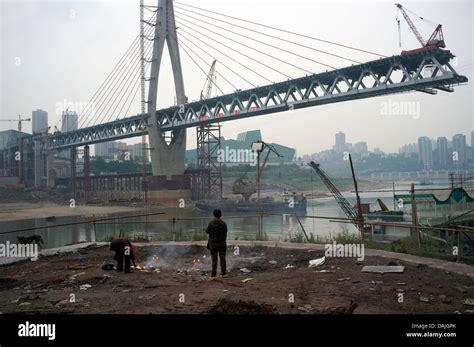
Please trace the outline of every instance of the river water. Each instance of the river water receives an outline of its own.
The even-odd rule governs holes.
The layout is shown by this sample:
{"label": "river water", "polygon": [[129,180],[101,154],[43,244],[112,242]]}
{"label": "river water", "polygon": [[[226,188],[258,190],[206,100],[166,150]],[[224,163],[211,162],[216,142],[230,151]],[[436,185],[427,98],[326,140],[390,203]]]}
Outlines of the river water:
{"label": "river water", "polygon": [[[105,224],[99,223],[95,227],[90,223],[59,227],[53,227],[53,225],[73,222],[88,221],[91,217],[79,217],[75,216],[57,217],[55,221],[47,221],[43,218],[1,222],[0,232],[22,229],[42,227],[41,229],[5,234],[0,234],[0,243],[15,242],[18,235],[27,236],[36,234],[41,235],[44,241],[44,248],[51,248],[84,241],[103,241],[113,236],[118,236],[121,229],[128,236],[143,236],[153,240],[168,241],[192,240],[196,241],[205,239],[204,231],[210,218],[209,213],[200,211],[196,209],[170,209],[164,210],[165,214],[145,217],[137,217],[117,220],[113,219],[114,215],[100,216],[95,218],[110,218]],[[290,216],[274,215],[261,217],[262,233],[258,233],[259,217],[245,213],[234,213],[230,216],[223,216],[229,228],[228,239],[253,240],[258,239],[287,241],[301,233],[301,227],[296,217]],[[353,225],[346,223],[336,223],[326,219],[309,218],[308,216],[323,216],[341,218],[346,217],[332,196],[323,198],[308,199],[307,210],[307,217],[301,217],[300,221],[307,233],[322,238],[343,232],[356,233],[357,229]],[[381,199],[390,209],[394,208],[392,192],[388,190],[383,192],[368,192],[360,194],[362,203],[371,203],[371,210],[379,210],[377,198]],[[342,193],[351,203],[355,204],[355,194],[348,192]],[[410,189],[406,183],[397,183],[397,189]],[[148,210],[143,213],[151,213],[157,210]],[[176,223],[171,222],[172,217],[177,219]],[[134,212],[129,215],[138,213]]]}

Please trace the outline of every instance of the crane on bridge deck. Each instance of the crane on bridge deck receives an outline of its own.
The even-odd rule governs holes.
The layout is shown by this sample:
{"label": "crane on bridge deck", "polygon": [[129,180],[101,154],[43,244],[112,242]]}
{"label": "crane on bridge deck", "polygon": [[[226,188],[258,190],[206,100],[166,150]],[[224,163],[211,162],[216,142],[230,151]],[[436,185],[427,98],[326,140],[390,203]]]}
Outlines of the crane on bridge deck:
{"label": "crane on bridge deck", "polygon": [[[401,52],[402,55],[412,53],[429,49],[434,48],[445,48],[446,46],[442,29],[442,25],[438,24],[433,32],[429,38],[425,41],[411,19],[408,14],[406,8],[399,3],[395,4],[399,12],[401,12],[408,25],[414,34],[416,38],[422,47],[415,49]],[[397,15],[397,20],[399,36],[399,44],[401,48],[401,35],[400,20]],[[426,20],[425,18],[418,16],[421,20]]]}
{"label": "crane on bridge deck", "polygon": [[18,147],[19,147],[18,151],[20,156],[18,162],[18,166],[19,184],[23,183],[23,141],[21,132],[22,130],[22,122],[32,121],[31,120],[30,118],[22,118],[21,115],[18,115],[18,119],[5,119],[0,120],[0,121],[13,122],[18,122]]}

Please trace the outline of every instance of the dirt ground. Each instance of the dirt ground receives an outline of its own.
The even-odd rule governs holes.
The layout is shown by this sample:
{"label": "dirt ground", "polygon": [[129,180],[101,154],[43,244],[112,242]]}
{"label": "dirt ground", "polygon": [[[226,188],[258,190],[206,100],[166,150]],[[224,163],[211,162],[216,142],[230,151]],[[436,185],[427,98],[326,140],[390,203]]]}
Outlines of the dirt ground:
{"label": "dirt ground", "polygon": [[[42,257],[36,262],[28,261],[0,267],[0,310],[4,313],[98,313],[149,314],[251,313],[302,314],[328,313],[383,314],[440,313],[474,313],[474,307],[465,304],[465,299],[474,298],[474,278],[428,267],[380,257],[366,257],[363,262],[357,262],[355,258],[327,258],[324,265],[308,269],[308,261],[323,256],[323,251],[256,246],[240,246],[238,255],[234,255],[234,249],[230,247],[227,254],[230,276],[209,281],[210,257],[205,247],[172,245],[164,246],[152,246],[142,245],[136,249],[138,265],[145,266],[151,263],[154,255],[158,257],[157,270],[145,271],[136,270],[131,274],[102,270],[102,265],[112,259],[113,253],[105,246],[92,246],[75,253]],[[383,274],[361,273],[362,265],[387,265],[388,263],[405,265],[405,272],[401,274]],[[403,294],[403,303],[399,302],[399,294]],[[85,285],[91,285],[86,289],[79,289]]]}

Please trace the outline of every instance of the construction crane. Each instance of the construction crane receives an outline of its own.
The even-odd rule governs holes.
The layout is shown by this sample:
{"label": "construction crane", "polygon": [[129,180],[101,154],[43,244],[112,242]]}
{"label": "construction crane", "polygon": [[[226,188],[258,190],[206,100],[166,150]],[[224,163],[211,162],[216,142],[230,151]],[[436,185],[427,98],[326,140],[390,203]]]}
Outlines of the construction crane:
{"label": "construction crane", "polygon": [[[401,52],[402,55],[434,48],[445,48],[446,46],[444,41],[444,37],[441,24],[437,24],[435,29],[429,38],[425,41],[418,30],[409,16],[407,12],[408,10],[400,4],[398,3],[395,5],[400,13],[401,12],[408,25],[414,34],[419,43],[421,44],[421,48]],[[401,37],[400,20],[397,15],[397,20],[399,35],[399,44],[401,48]],[[425,20],[425,18],[418,16],[420,19]]]}
{"label": "construction crane", "polygon": [[211,97],[212,88],[214,84],[215,86],[215,78],[216,66],[217,60],[214,60],[211,65],[210,70],[206,78],[206,80],[200,96],[200,101],[207,99]]}
{"label": "construction crane", "polygon": [[[251,147],[252,151],[257,153],[257,171],[256,182],[258,198],[258,202],[260,205],[260,182],[267,162],[269,158],[271,152],[272,152],[279,157],[284,157],[279,153],[278,153],[274,146],[266,143],[262,141],[253,142]],[[260,154],[267,148],[267,152],[264,159],[262,165],[260,162]]]}
{"label": "construction crane", "polygon": [[362,219],[362,215],[360,209],[360,200],[356,192],[358,203],[357,202],[358,208],[353,207],[334,184],[326,172],[322,169],[318,163],[311,161],[308,165],[312,167],[325,185],[334,197],[336,201],[344,212],[348,219],[352,220],[353,224],[359,229],[362,236],[364,231],[363,223],[361,223]]}
{"label": "construction crane", "polygon": [[0,121],[13,122],[18,122],[18,139],[19,145],[18,143],[20,158],[19,156],[18,167],[19,184],[23,183],[23,149],[22,128],[22,122],[31,121],[31,119],[29,118],[21,118],[21,115],[18,115],[18,119],[10,119],[0,120]]}

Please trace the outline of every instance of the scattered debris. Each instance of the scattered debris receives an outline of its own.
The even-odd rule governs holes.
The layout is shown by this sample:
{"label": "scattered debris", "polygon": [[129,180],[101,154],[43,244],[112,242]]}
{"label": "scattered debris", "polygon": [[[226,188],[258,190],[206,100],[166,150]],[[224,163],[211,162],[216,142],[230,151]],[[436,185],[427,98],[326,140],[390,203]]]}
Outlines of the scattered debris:
{"label": "scattered debris", "polygon": [[344,277],[346,278],[339,278],[336,280],[341,282],[344,281],[348,281],[352,278],[348,277]]}
{"label": "scattered debris", "polygon": [[363,272],[374,273],[402,273],[404,272],[405,268],[404,266],[364,266],[361,271]]}
{"label": "scattered debris", "polygon": [[252,278],[247,278],[241,281],[242,283],[246,283],[254,279]]}
{"label": "scattered debris", "polygon": [[309,263],[308,267],[310,268],[319,266],[324,264],[325,262],[326,257],[324,255],[322,258],[314,259],[309,261]]}
{"label": "scattered debris", "polygon": [[278,262],[274,260],[270,260],[269,263],[273,265],[276,265],[277,263]]}
{"label": "scattered debris", "polygon": [[470,298],[467,298],[464,302],[463,301],[464,305],[474,306],[474,299]]}
{"label": "scattered debris", "polygon": [[320,271],[315,271],[313,272],[320,273],[332,273],[335,271],[325,270],[318,270]]}
{"label": "scattered debris", "polygon": [[419,301],[427,303],[430,303],[430,298],[427,296],[423,296],[423,295],[419,297]]}
{"label": "scattered debris", "polygon": [[79,289],[82,290],[86,290],[92,287],[90,284],[82,284],[84,285],[80,285]]}
{"label": "scattered debris", "polygon": [[298,310],[309,313],[310,312],[313,310],[312,306],[308,304],[306,304],[306,305],[298,307]]}
{"label": "scattered debris", "polygon": [[102,264],[102,269],[108,271],[114,270],[115,269],[115,265],[113,263],[109,262]]}
{"label": "scattered debris", "polygon": [[397,282],[397,285],[406,285],[406,283],[404,282]]}
{"label": "scattered debris", "polygon": [[138,298],[141,300],[149,300],[156,296],[157,295],[152,294],[154,295],[147,295],[139,296]]}
{"label": "scattered debris", "polygon": [[285,269],[290,269],[295,267],[293,265],[287,264],[286,267],[282,268]]}
{"label": "scattered debris", "polygon": [[246,268],[241,268],[240,271],[244,273],[249,273],[252,271]]}

